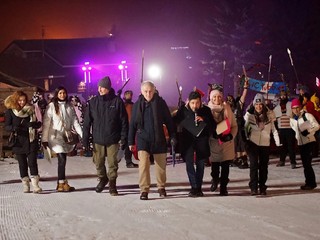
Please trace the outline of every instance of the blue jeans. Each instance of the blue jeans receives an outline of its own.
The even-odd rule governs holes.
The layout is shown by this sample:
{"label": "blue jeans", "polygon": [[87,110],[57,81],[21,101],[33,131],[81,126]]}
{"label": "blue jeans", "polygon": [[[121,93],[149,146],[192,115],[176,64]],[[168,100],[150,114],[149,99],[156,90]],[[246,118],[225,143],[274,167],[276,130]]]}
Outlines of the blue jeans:
{"label": "blue jeans", "polygon": [[203,188],[202,187],[203,179],[204,174],[205,162],[207,159],[200,159],[196,158],[195,162],[196,168],[194,165],[194,151],[193,147],[190,147],[185,153],[184,158],[186,159],[184,159],[186,163],[186,169],[189,180],[189,182],[192,188],[199,189]]}

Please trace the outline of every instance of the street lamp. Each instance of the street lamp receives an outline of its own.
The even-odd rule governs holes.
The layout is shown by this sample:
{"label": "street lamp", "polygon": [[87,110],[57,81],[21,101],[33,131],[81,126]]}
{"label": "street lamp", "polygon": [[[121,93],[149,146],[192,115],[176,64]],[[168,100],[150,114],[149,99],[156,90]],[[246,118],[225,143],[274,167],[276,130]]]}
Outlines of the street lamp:
{"label": "street lamp", "polygon": [[91,73],[92,67],[91,67],[89,62],[85,62],[84,65],[83,67],[82,65],[82,70],[84,73],[84,82],[86,87],[87,95],[89,98],[90,91],[91,77]]}
{"label": "street lamp", "polygon": [[148,69],[148,74],[151,80],[152,79],[160,79],[161,81],[161,70],[159,66],[157,65],[151,65]]}
{"label": "street lamp", "polygon": [[123,84],[127,81],[128,77],[128,65],[127,67],[126,62],[127,61],[123,60],[118,67],[119,71],[120,69],[121,76],[121,80]]}

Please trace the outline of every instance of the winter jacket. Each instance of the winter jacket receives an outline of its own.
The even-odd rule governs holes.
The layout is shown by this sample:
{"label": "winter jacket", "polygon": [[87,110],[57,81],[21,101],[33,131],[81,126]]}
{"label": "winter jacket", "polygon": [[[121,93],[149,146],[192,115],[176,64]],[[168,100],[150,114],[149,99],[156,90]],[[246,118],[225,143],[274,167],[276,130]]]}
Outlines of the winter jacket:
{"label": "winter jacket", "polygon": [[[290,120],[290,124],[291,128],[295,131],[295,136],[297,140],[298,145],[304,145],[311,142],[315,142],[316,141],[315,136],[314,137],[315,132],[319,130],[319,126],[318,122],[312,114],[308,113],[307,113],[302,110],[297,120],[295,118],[291,118]],[[301,125],[304,124],[305,120],[309,122],[311,127],[308,130],[309,134],[307,136],[303,136],[301,133]]]}
{"label": "winter jacket", "polygon": [[[197,159],[207,159],[210,155],[209,137],[214,133],[216,126],[210,111],[208,107],[203,105],[198,109],[197,114],[198,116],[202,117],[206,125],[201,134],[197,137],[190,133],[186,128],[182,127],[182,131],[179,145],[181,146],[180,149],[183,158],[188,149],[191,147],[197,152]],[[174,118],[175,123],[177,124],[181,123],[184,119],[188,118],[195,119],[195,114],[188,106],[182,105],[178,110]]]}
{"label": "winter jacket", "polygon": [[38,143],[37,134],[35,134],[34,138],[31,142],[30,140],[29,131],[30,129],[28,123],[29,125],[31,116],[25,117],[19,117],[14,114],[12,109],[8,109],[5,113],[5,127],[6,131],[11,132],[16,131],[17,133],[17,142],[12,148],[13,153],[18,154],[27,154],[31,152],[39,150],[38,149]]}
{"label": "winter jacket", "polygon": [[[211,155],[210,156],[210,161],[213,162],[219,162],[223,161],[232,160],[234,159],[235,155],[234,139],[237,133],[238,129],[237,121],[234,114],[228,104],[223,103],[223,109],[219,113],[215,113],[213,109],[211,109],[211,112],[214,116],[214,121],[218,124],[224,120],[228,119],[228,120],[230,124],[230,133],[233,137],[232,140],[224,142],[220,141],[218,137],[216,136],[211,137],[209,142],[210,146]],[[211,106],[210,103],[209,106]]]}
{"label": "winter jacket", "polygon": [[77,117],[74,107],[70,103],[64,102],[58,102],[59,108],[59,112],[57,115],[53,101],[47,107],[46,111],[43,117],[43,125],[42,142],[48,142],[49,148],[56,153],[66,153],[70,152],[74,149],[74,145],[70,145],[65,142],[63,137],[65,132],[65,130],[69,130],[73,129],[77,132],[80,137],[82,137],[82,130]]}
{"label": "winter jacket", "polygon": [[279,136],[274,124],[275,118],[274,112],[272,110],[268,110],[267,112],[267,116],[268,120],[267,121],[263,123],[263,127],[259,126],[258,121],[257,123],[255,114],[250,112],[251,111],[246,112],[245,117],[244,115],[245,121],[245,129],[247,137],[249,140],[259,146],[270,146],[270,135],[272,132],[275,142],[276,146],[280,146],[280,141]]}
{"label": "winter jacket", "polygon": [[133,105],[131,121],[130,120],[128,143],[129,146],[136,145],[138,151],[143,150],[148,152],[152,154],[165,153],[167,152],[167,146],[166,137],[164,131],[164,125],[167,127],[170,138],[175,137],[174,125],[171,117],[170,112],[166,103],[158,94],[154,94],[153,98],[150,102],[146,102],[143,96],[144,95],[140,95],[137,101]]}
{"label": "winter jacket", "polygon": [[128,130],[128,117],[122,100],[120,97],[116,96],[112,88],[109,93],[105,95],[99,95],[92,98],[89,102],[85,112],[84,119],[83,130],[84,134],[83,139],[83,143],[85,147],[89,147],[89,142],[90,130],[92,126],[92,131],[93,143],[106,146],[119,143],[120,139],[123,144],[125,144],[127,140]]}

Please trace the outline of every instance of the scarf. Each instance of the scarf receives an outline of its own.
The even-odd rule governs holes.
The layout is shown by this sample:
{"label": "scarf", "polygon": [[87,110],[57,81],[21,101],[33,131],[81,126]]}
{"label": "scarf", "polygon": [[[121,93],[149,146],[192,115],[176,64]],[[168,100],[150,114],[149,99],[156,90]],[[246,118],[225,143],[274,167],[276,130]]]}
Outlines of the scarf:
{"label": "scarf", "polygon": [[[36,121],[36,117],[34,109],[35,108],[31,105],[26,105],[19,111],[15,109],[12,109],[12,110],[15,115],[16,116],[22,118],[30,117],[30,122],[34,122]],[[36,134],[36,130],[31,127],[29,127],[29,141],[32,142],[35,140]]]}
{"label": "scarf", "polygon": [[[144,95],[140,95],[138,101],[138,108],[135,123],[136,121],[137,129],[143,129],[144,127],[144,116],[143,118],[145,108],[147,105],[148,104],[150,105],[153,116],[154,124],[155,142],[161,142],[161,137],[159,133],[160,125],[159,120],[159,116],[158,111],[160,111],[159,104],[159,99],[158,95],[155,94],[153,98],[150,102],[146,102],[143,96]],[[162,128],[162,122],[161,124],[161,130]]]}
{"label": "scarf", "polygon": [[211,101],[208,104],[208,106],[211,110],[211,112],[215,121],[218,123],[224,120],[225,119],[229,119],[229,116],[231,116],[232,109],[228,103],[224,102],[222,104],[218,105],[213,104]]}

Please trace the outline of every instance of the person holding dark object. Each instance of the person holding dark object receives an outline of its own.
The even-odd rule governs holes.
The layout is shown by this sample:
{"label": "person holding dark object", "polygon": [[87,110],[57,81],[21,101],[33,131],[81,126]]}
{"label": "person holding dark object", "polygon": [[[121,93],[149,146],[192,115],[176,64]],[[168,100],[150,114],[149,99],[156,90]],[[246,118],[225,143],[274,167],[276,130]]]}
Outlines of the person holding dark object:
{"label": "person holding dark object", "polygon": [[277,121],[278,133],[279,133],[280,141],[282,145],[280,149],[280,159],[276,166],[279,167],[285,166],[285,160],[288,153],[289,153],[290,162],[291,164],[291,168],[294,169],[296,168],[296,164],[295,141],[295,134],[290,125],[290,119],[292,115],[291,107],[291,103],[288,99],[287,93],[285,91],[281,91],[280,94],[280,103],[275,107],[273,111],[274,111]]}
{"label": "person holding dark object", "polygon": [[295,131],[295,136],[297,140],[302,162],[304,170],[305,180],[305,185],[300,186],[301,190],[312,190],[317,187],[316,179],[314,171],[312,167],[312,151],[313,145],[316,140],[314,135],[319,129],[319,125],[317,121],[313,115],[302,110],[302,106],[299,99],[293,99],[291,105],[292,112],[292,116],[290,119],[290,124],[291,128]]}
{"label": "person holding dark object", "polygon": [[[188,195],[190,197],[199,197],[203,196],[202,187],[205,165],[206,162],[210,155],[209,138],[215,128],[215,124],[209,108],[202,104],[200,92],[194,91],[189,94],[187,103],[179,108],[174,118],[175,122],[182,127],[181,140],[181,155],[186,163],[186,169],[189,180],[191,186],[191,190]],[[196,158],[194,161],[194,151],[196,154]],[[195,163],[196,169],[194,166]]]}
{"label": "person holding dark object", "polygon": [[247,154],[245,150],[245,146],[244,119],[244,107],[249,85],[249,82],[247,78],[245,78],[244,82],[242,95],[237,97],[234,101],[232,101],[233,97],[232,95],[229,99],[229,95],[227,98],[227,103],[229,103],[235,116],[238,127],[238,130],[236,135],[234,139],[234,143],[235,147],[236,157],[232,164],[233,165],[237,166],[241,169],[246,169],[249,167]]}
{"label": "person holding dark object", "polygon": [[41,126],[41,122],[37,121],[35,113],[34,107],[28,103],[28,98],[27,94],[22,91],[17,91],[13,93],[13,94],[6,98],[4,103],[6,108],[9,109],[5,113],[5,129],[8,131],[16,134],[16,140],[13,144],[12,150],[19,165],[19,169],[20,175],[23,185],[23,192],[26,193],[30,192],[30,180],[28,171],[28,167],[30,170],[31,177],[31,181],[33,188],[33,193],[39,193],[43,190],[39,186],[39,178],[37,159],[38,143],[36,129],[39,129]]}
{"label": "person holding dark object", "polygon": [[[97,173],[99,182],[95,189],[98,193],[102,192],[109,181],[109,191],[110,195],[114,196],[118,195],[116,184],[116,182],[118,175],[118,162],[117,155],[119,150],[119,146],[122,150],[126,144],[128,133],[128,116],[123,102],[121,98],[115,95],[115,91],[111,86],[111,81],[108,76],[101,79],[98,83],[98,89],[99,95],[94,97],[89,100],[88,105],[85,112],[83,128],[83,145],[87,150],[89,146],[90,131],[92,127],[93,155],[93,160],[96,166]],[[108,172],[107,174],[105,163],[105,158],[107,155],[108,167]]]}
{"label": "person holding dark object", "polygon": [[228,196],[227,186],[229,182],[229,174],[230,164],[233,160],[235,156],[234,141],[234,136],[236,136],[238,129],[236,120],[234,115],[229,104],[223,101],[223,89],[221,85],[217,84],[212,84],[212,90],[210,93],[210,101],[208,105],[211,110],[212,115],[214,120],[217,125],[216,135],[215,133],[210,139],[210,149],[211,153],[210,157],[211,165],[211,170],[212,184],[210,189],[213,193],[218,187],[219,182],[220,184],[220,196]]}
{"label": "person holding dark object", "polygon": [[128,140],[129,148],[132,152],[137,147],[139,162],[139,185],[141,194],[140,197],[141,200],[148,200],[148,194],[150,190],[151,181],[150,172],[150,155],[153,155],[155,162],[155,171],[156,175],[158,192],[160,197],[166,197],[167,195],[165,188],[166,180],[166,167],[167,145],[163,124],[167,127],[172,146],[176,144],[175,134],[173,122],[166,102],[155,92],[156,90],[155,86],[151,81],[146,81],[141,84],[141,94],[133,106],[132,115],[129,128],[129,135]]}
{"label": "person holding dark object", "polygon": [[[125,108],[126,110],[128,115],[128,119],[129,123],[130,123],[132,111],[133,104],[135,104],[132,102],[133,92],[130,90],[128,90],[124,92],[124,99],[123,97]],[[130,150],[128,145],[126,145],[124,151],[125,158],[126,162],[126,167],[129,168],[138,168],[138,164],[133,163],[132,160],[132,153]]]}
{"label": "person holding dark object", "polygon": [[75,187],[70,186],[66,178],[66,173],[67,153],[71,152],[74,148],[74,145],[69,144],[65,141],[65,137],[66,131],[72,130],[74,129],[79,136],[82,137],[82,130],[75,112],[74,108],[70,102],[69,102],[67,90],[63,87],[59,85],[54,92],[53,97],[47,107],[46,111],[44,115],[42,140],[42,144],[45,149],[49,148],[57,154],[58,162],[58,178],[56,190],[59,192],[70,192],[75,190]]}
{"label": "person holding dark object", "polygon": [[270,148],[270,142],[271,134],[272,132],[275,142],[276,146],[280,146],[280,141],[278,133],[274,123],[276,119],[273,111],[269,109],[266,105],[263,95],[258,92],[254,98],[252,106],[250,107],[245,116],[245,126],[246,134],[248,141],[247,149],[249,157],[250,165],[250,177],[249,186],[251,190],[251,195],[253,196],[258,194],[258,187],[261,195],[266,195],[267,188],[266,183],[268,176],[268,168]]}

